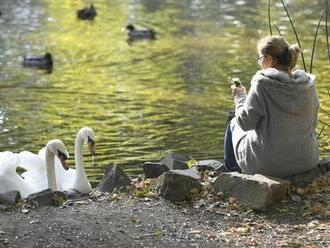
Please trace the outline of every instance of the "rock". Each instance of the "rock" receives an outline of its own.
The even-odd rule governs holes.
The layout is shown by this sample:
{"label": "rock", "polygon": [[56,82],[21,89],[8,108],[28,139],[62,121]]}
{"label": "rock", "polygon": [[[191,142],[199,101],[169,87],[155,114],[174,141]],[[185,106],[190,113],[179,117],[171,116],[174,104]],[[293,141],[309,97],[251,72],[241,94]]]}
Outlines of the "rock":
{"label": "rock", "polygon": [[143,167],[144,173],[146,178],[156,178],[161,175],[165,172],[169,170],[167,166],[165,164],[154,162],[145,162],[142,167]]}
{"label": "rock", "polygon": [[322,172],[323,173],[325,174],[326,172],[330,171],[330,157],[328,158],[326,158],[319,162],[318,166],[319,168]]}
{"label": "rock", "polygon": [[264,210],[268,208],[277,202],[282,200],[286,198],[287,193],[289,185],[288,181],[282,179],[270,178],[258,174],[254,175],[241,174],[237,172],[232,172],[228,173],[221,173],[214,183],[214,189],[216,193],[223,192],[226,197],[234,197],[238,201],[247,206],[253,209]]}
{"label": "rock", "polygon": [[[304,186],[310,183],[317,178],[322,175],[323,175],[322,170],[318,167],[313,168],[313,169],[306,172],[294,175],[286,178],[288,180],[295,185],[300,186]],[[323,169],[326,169],[326,166],[324,166]]]}
{"label": "rock", "polygon": [[187,162],[189,159],[188,157],[182,154],[176,153],[167,153],[164,158],[161,159],[160,163],[165,165],[167,166],[169,170],[182,170],[189,169]]}
{"label": "rock", "polygon": [[194,194],[201,191],[202,187],[201,183],[199,181],[200,177],[195,171],[191,169],[185,170],[172,170],[166,172],[158,178],[158,191],[161,196],[168,200],[173,201],[181,201],[188,200],[188,201],[192,200],[192,194]]}
{"label": "rock", "polygon": [[86,199],[86,197],[89,197],[89,194],[85,194],[78,191],[74,189],[71,189],[67,191],[64,191],[65,195],[67,199],[76,199],[74,200],[81,199]]}
{"label": "rock", "polygon": [[17,201],[21,199],[21,196],[19,191],[15,190],[12,191],[0,194],[0,204],[5,205],[11,206],[16,204]]}
{"label": "rock", "polygon": [[120,167],[116,165],[109,165],[106,169],[103,177],[101,182],[97,185],[96,189],[99,191],[104,192],[110,192],[115,188],[127,186],[131,185],[130,184],[130,179]]}
{"label": "rock", "polygon": [[223,165],[225,164],[221,162],[216,160],[201,160],[196,163],[195,166],[198,171],[204,171],[206,170],[220,172],[228,172],[227,168]]}
{"label": "rock", "polygon": [[37,206],[45,206],[54,205],[58,206],[62,204],[66,199],[66,197],[65,193],[57,191],[53,191],[50,189],[47,189],[31,194],[27,197],[27,201],[31,204]]}

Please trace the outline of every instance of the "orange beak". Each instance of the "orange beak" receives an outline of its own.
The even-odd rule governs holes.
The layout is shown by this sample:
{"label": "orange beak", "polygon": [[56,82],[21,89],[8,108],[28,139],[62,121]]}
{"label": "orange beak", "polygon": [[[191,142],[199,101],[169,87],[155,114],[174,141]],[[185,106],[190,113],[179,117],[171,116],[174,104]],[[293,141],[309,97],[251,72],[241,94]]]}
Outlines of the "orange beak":
{"label": "orange beak", "polygon": [[95,155],[96,153],[95,152],[95,148],[94,144],[88,143],[88,148],[90,152],[91,155]]}
{"label": "orange beak", "polygon": [[69,168],[69,166],[65,158],[61,156],[59,156],[59,159],[61,163],[63,168],[66,170],[70,169]]}

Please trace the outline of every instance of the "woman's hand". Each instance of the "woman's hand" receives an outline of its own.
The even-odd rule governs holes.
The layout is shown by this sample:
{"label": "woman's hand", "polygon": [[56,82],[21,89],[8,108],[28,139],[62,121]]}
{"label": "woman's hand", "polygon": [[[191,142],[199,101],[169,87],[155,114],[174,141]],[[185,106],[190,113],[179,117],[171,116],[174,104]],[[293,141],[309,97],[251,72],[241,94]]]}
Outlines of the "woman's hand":
{"label": "woman's hand", "polygon": [[232,84],[231,87],[233,97],[234,97],[239,94],[244,93],[246,94],[246,88],[242,86],[240,87],[235,86],[235,84]]}

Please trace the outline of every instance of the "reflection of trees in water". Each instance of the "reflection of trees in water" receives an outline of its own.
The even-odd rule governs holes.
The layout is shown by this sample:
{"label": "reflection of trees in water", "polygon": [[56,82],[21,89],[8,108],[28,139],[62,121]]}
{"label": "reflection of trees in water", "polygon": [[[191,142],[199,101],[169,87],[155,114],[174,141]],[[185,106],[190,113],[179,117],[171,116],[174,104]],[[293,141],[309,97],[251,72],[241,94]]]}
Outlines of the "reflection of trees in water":
{"label": "reflection of trees in water", "polygon": [[203,90],[203,83],[200,83],[206,80],[204,78],[203,80],[204,70],[204,64],[202,58],[201,60],[202,54],[198,55],[200,56],[190,54],[185,59],[185,60],[180,67],[181,76],[183,80],[183,83],[188,92],[202,92]]}
{"label": "reflection of trees in water", "polygon": [[[13,51],[10,53],[1,53],[0,57],[5,61],[10,61],[15,60],[16,62],[18,56],[26,53],[26,50],[30,50],[33,45],[32,41],[25,39],[25,36],[38,31],[43,27],[42,22],[40,21],[44,19],[45,13],[43,6],[39,3],[35,1],[19,0],[0,0],[0,9],[2,13],[0,20],[1,29],[0,48],[3,51]],[[26,49],[22,51],[21,49]]]}
{"label": "reflection of trees in water", "polygon": [[[7,28],[14,27],[18,29],[17,31],[26,31],[31,30],[33,26],[36,28],[41,26],[40,21],[44,16],[44,9],[42,4],[25,0],[0,0],[0,9],[2,13],[1,20],[2,24],[7,26]],[[3,28],[2,32],[6,30]],[[23,25],[27,23],[29,25]]]}
{"label": "reflection of trees in water", "polygon": [[257,0],[241,1],[213,0],[186,0],[180,1],[177,4],[181,6],[182,12],[182,17],[186,19],[194,18],[196,20],[212,21],[225,25],[232,26],[244,25],[249,26],[258,24],[258,21],[253,18],[257,15],[260,8],[258,10],[258,4]]}
{"label": "reflection of trees in water", "polygon": [[[171,9],[177,9],[178,11],[173,14],[172,20],[174,20],[176,30],[173,35],[185,35],[194,36],[199,35],[202,33],[213,33],[216,35],[223,35],[223,33],[234,33],[238,35],[258,36],[258,30],[267,28],[267,21],[262,14],[265,10],[260,7],[260,0],[243,1],[207,0],[182,0],[184,1],[171,2]],[[170,6],[165,6],[166,10]],[[267,5],[265,5],[265,9],[267,10]],[[248,30],[249,34],[245,34]]]}
{"label": "reflection of trees in water", "polygon": [[163,10],[164,6],[164,0],[140,0],[141,5],[143,5],[146,12],[151,12],[149,13],[156,12],[162,10]]}

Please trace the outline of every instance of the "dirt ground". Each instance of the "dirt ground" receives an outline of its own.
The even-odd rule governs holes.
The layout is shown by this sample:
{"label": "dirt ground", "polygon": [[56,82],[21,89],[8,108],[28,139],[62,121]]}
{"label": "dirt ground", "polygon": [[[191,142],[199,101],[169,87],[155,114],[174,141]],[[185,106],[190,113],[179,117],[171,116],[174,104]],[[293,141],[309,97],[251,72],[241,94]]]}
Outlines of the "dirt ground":
{"label": "dirt ground", "polygon": [[[37,208],[21,203],[14,207],[2,208],[0,212],[0,247],[124,247],[303,247],[307,248],[322,247],[330,247],[330,234],[329,203],[329,188],[323,189],[307,196],[292,193],[289,200],[278,205],[266,212],[256,212],[240,205],[233,199],[224,199],[220,196],[196,199],[195,204],[174,204],[157,197],[137,197],[132,194],[126,193],[99,194],[93,193],[90,199],[66,202],[60,207],[50,206]],[[301,189],[296,191],[306,194],[307,189]],[[318,205],[312,204],[316,202],[320,203]]]}

